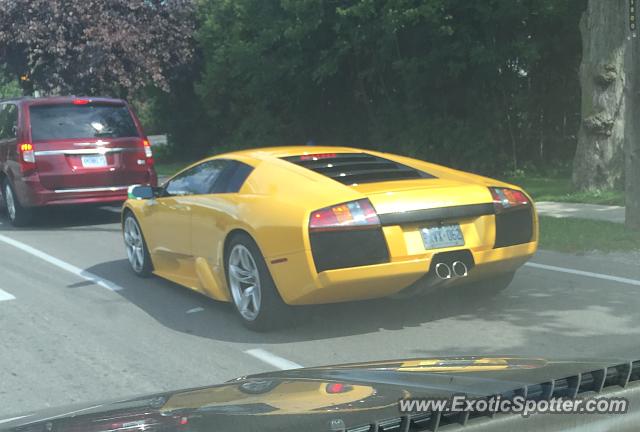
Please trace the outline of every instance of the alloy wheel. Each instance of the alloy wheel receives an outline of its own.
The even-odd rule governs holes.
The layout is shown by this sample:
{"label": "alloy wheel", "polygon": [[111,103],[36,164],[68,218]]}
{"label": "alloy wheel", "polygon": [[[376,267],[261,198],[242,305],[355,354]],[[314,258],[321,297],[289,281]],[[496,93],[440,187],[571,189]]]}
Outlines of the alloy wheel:
{"label": "alloy wheel", "polygon": [[132,216],[125,218],[124,237],[128,259],[133,269],[136,273],[142,272],[144,265],[144,260],[145,256],[144,249],[144,244],[141,232],[137,222]]}
{"label": "alloy wheel", "polygon": [[247,247],[241,244],[238,244],[233,247],[229,256],[228,265],[228,271],[231,293],[235,304],[239,312],[243,318],[249,321],[255,320],[258,316],[260,312],[261,300],[261,294],[260,277],[257,265],[251,253]]}
{"label": "alloy wheel", "polygon": [[6,183],[5,188],[4,195],[7,213],[9,217],[12,221],[16,219],[16,209],[14,196],[10,186]]}

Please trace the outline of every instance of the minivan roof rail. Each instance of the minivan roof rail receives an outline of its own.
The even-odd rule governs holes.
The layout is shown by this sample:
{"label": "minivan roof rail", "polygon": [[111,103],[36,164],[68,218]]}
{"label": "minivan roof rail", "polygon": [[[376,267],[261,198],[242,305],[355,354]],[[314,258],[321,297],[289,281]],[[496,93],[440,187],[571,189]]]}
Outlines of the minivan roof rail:
{"label": "minivan roof rail", "polygon": [[4,98],[0,98],[0,103],[5,102],[21,100],[29,99],[33,99],[33,97],[31,96],[17,96],[19,97]]}

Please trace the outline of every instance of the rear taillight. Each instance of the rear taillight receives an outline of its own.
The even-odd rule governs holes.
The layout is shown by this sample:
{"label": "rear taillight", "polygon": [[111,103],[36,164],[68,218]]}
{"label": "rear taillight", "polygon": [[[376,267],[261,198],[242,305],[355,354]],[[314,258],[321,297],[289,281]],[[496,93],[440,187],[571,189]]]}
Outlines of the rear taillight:
{"label": "rear taillight", "polygon": [[309,232],[330,231],[345,229],[362,229],[380,227],[380,222],[377,213],[368,199],[361,199],[317,210],[311,213],[309,224]]}
{"label": "rear taillight", "polygon": [[142,142],[144,150],[147,165],[153,165],[154,162],[153,157],[153,153],[151,147],[151,145],[148,139],[143,139]]}
{"label": "rear taillight", "polygon": [[25,173],[31,171],[35,169],[35,154],[33,146],[31,143],[23,143],[17,145],[18,156],[20,164],[21,172]]}
{"label": "rear taillight", "polygon": [[326,392],[329,394],[338,394],[348,392],[352,390],[353,388],[352,386],[341,383],[330,383],[326,385]]}
{"label": "rear taillight", "polygon": [[507,188],[489,187],[490,191],[492,195],[494,207],[497,213],[511,209],[531,205],[529,198],[521,191]]}

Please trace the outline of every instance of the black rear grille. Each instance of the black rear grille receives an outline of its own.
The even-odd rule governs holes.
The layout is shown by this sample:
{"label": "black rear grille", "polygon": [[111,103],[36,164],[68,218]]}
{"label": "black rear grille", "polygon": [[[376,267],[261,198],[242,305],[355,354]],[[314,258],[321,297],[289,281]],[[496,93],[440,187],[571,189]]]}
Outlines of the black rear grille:
{"label": "black rear grille", "polygon": [[495,217],[496,223],[496,235],[494,247],[497,248],[532,242],[533,234],[533,216],[531,206],[525,208],[507,211],[503,213],[497,213]]}
{"label": "black rear grille", "polygon": [[434,178],[433,175],[393,161],[365,153],[337,153],[328,155],[308,155],[284,157],[284,160],[326,176],[343,184],[352,185],[352,184],[427,178]]}
{"label": "black rear grille", "polygon": [[311,248],[317,273],[327,270],[354,267],[389,262],[389,254],[385,238],[381,228],[374,229],[348,230],[314,232],[310,233]]}

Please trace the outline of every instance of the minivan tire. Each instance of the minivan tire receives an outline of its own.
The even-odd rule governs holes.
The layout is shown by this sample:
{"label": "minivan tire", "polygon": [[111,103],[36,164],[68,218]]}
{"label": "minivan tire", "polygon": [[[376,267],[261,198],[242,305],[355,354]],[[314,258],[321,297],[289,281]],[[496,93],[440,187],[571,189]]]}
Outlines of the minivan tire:
{"label": "minivan tire", "polygon": [[32,219],[32,210],[25,208],[20,204],[14,189],[9,180],[5,178],[2,184],[2,191],[3,207],[11,224],[16,227],[23,227],[28,225]]}

